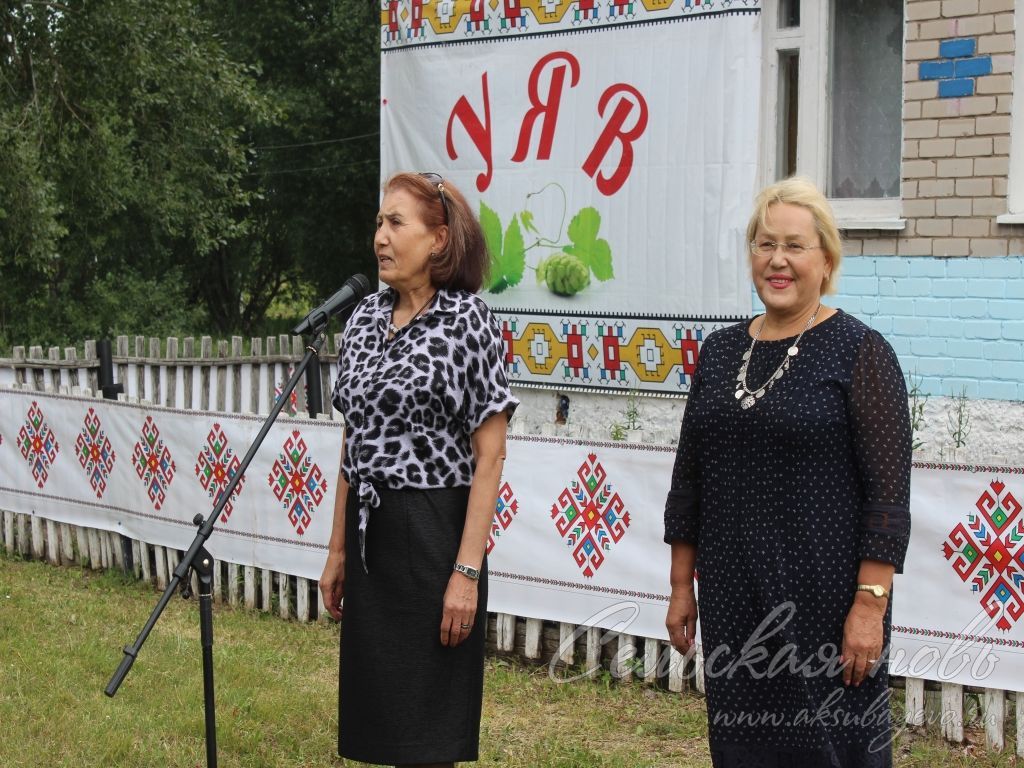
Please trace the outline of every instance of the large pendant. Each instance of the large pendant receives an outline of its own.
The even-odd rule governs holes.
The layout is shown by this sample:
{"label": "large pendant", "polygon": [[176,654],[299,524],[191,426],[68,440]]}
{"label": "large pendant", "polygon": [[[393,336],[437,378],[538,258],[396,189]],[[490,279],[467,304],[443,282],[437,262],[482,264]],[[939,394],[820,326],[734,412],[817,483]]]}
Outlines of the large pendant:
{"label": "large pendant", "polygon": [[753,406],[756,402],[755,397],[748,395],[741,400],[740,404],[743,409],[748,409]]}

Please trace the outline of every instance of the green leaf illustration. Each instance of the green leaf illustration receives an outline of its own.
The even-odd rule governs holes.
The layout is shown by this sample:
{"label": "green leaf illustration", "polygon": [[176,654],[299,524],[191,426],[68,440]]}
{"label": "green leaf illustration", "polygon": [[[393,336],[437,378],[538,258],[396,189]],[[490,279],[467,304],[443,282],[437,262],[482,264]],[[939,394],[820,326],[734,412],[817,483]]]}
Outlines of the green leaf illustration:
{"label": "green leaf illustration", "polygon": [[492,259],[500,258],[502,247],[501,235],[502,231],[500,220],[497,214],[481,200],[479,219],[487,247]]}
{"label": "green leaf illustration", "polygon": [[528,232],[539,234],[538,230],[533,226],[533,215],[531,211],[527,210],[523,210],[520,214],[520,218],[523,228]]}
{"label": "green leaf illustration", "polygon": [[599,281],[606,281],[614,277],[611,248],[607,240],[597,237],[601,221],[600,213],[594,207],[586,207],[579,211],[572,219],[568,227],[568,236],[572,243],[563,247],[563,251],[577,257],[587,266]]}
{"label": "green leaf illustration", "polygon": [[499,293],[521,281],[525,267],[525,246],[517,217],[513,216],[502,240],[502,228],[498,214],[481,201],[480,208],[480,219],[487,246],[491,256],[490,282],[487,289],[494,293]]}
{"label": "green leaf illustration", "polygon": [[517,216],[513,216],[505,233],[502,257],[499,265],[506,287],[510,287],[519,283],[523,276],[525,268],[525,245]]}

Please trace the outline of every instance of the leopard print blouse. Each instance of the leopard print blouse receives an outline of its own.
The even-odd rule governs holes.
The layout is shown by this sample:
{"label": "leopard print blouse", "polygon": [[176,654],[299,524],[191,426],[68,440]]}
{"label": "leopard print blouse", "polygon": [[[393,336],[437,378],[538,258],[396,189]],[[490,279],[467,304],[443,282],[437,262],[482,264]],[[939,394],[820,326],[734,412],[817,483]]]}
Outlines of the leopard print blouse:
{"label": "leopard print blouse", "polygon": [[488,417],[504,411],[510,418],[519,402],[511,393],[505,371],[503,345],[497,322],[482,299],[466,291],[439,289],[430,307],[388,341],[388,326],[397,294],[390,287],[363,299],[350,317],[344,332],[332,402],[345,417],[346,431],[342,474],[360,497],[360,531],[362,540],[370,509],[379,504],[376,488],[433,488],[470,486],[474,469],[471,435]]}

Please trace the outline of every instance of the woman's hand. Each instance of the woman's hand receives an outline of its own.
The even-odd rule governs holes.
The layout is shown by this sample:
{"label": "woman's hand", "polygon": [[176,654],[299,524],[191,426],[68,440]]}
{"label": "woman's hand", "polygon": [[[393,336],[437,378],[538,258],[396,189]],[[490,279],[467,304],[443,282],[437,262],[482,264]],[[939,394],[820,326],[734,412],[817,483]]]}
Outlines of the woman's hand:
{"label": "woman's hand", "polygon": [[685,655],[694,646],[698,608],[693,587],[692,579],[689,584],[674,585],[672,589],[665,623],[668,630],[670,642],[677,651]]}
{"label": "woman's hand", "polygon": [[865,677],[879,662],[883,648],[883,623],[887,601],[859,592],[854,600],[844,625],[842,652],[843,672],[843,681],[845,685],[859,686]]}
{"label": "woman's hand", "polygon": [[319,587],[324,605],[329,614],[336,620],[341,620],[342,616],[341,604],[344,596],[344,586],[345,556],[344,551],[330,551],[321,577],[319,581]]}
{"label": "woman's hand", "polygon": [[453,647],[464,641],[472,631],[476,615],[478,595],[477,582],[458,572],[453,572],[449,580],[443,603],[443,612],[440,630],[440,638],[442,645]]}

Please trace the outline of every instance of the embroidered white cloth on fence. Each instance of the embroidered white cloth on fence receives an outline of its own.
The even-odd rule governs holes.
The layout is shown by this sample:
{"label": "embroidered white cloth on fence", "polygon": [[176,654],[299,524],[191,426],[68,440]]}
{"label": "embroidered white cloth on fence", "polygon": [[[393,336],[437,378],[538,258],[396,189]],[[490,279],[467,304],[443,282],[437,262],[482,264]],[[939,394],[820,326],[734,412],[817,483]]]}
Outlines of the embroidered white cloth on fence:
{"label": "embroidered white cloth on fence", "polygon": [[[491,577],[490,610],[665,639],[664,614],[668,593],[669,548],[662,543],[662,514],[674,453],[673,448],[510,435],[505,473],[488,543]],[[211,512],[214,498],[260,427],[263,418],[161,408],[34,392],[2,390],[0,394],[0,509],[114,531],[155,544],[184,549],[194,538],[192,516]],[[895,578],[892,673],[1011,690],[1024,689],[1024,468],[917,464],[912,475],[912,535],[904,574]],[[338,423],[282,417],[272,430],[208,544],[214,557],[313,579],[319,578],[329,535],[342,430]]]}
{"label": "embroidered white cloth on fence", "polygon": [[1024,511],[1024,468],[928,464],[915,464],[912,475],[911,501],[912,533],[903,575],[897,577],[894,598],[892,671],[899,675],[1011,690],[1024,690]]}
{"label": "embroidered white cloth on fence", "polygon": [[[198,412],[31,392],[5,390],[0,393],[0,508],[39,515],[53,520],[115,531],[154,544],[185,550],[194,538],[193,517],[198,513],[207,516],[262,425],[263,417]],[[218,559],[310,577],[320,576],[331,527],[334,493],[342,432],[339,424],[281,416],[273,427],[232,498],[225,506],[206,547]]]}

